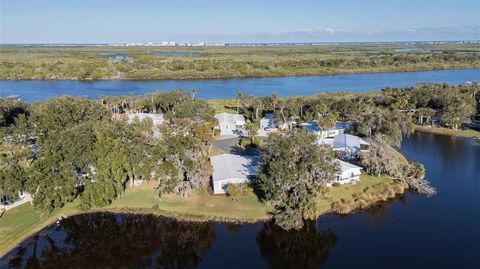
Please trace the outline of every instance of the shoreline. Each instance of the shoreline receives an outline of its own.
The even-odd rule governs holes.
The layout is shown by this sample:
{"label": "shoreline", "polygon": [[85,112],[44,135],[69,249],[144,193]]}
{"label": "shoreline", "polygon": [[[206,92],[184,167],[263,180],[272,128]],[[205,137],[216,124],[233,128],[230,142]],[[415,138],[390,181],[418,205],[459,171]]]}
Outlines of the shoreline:
{"label": "shoreline", "polygon": [[480,66],[460,66],[458,67],[445,67],[423,68],[390,69],[380,70],[365,70],[361,69],[348,71],[308,73],[300,73],[292,75],[284,74],[276,74],[245,76],[215,76],[211,77],[169,78],[113,78],[91,79],[63,78],[48,79],[28,78],[16,79],[0,78],[0,81],[10,82],[35,81],[44,81],[48,82],[57,81],[63,81],[67,82],[71,81],[86,82],[95,82],[110,81],[114,82],[135,81],[173,81],[218,80],[233,80],[235,79],[242,80],[268,78],[291,78],[298,77],[321,76],[354,75],[352,74],[371,74],[394,73],[409,73],[422,72],[435,71],[458,70],[480,70]]}
{"label": "shoreline", "polygon": [[427,126],[415,125],[415,131],[426,133],[429,133],[439,135],[454,137],[460,137],[478,140],[480,140],[480,131],[478,131],[471,129],[465,129],[467,130],[459,129],[455,129],[457,130],[440,127],[433,127]]}
{"label": "shoreline", "polygon": [[[117,214],[149,214],[173,219],[177,221],[208,222],[234,223],[239,224],[263,222],[271,220],[271,216],[261,217],[241,218],[224,216],[187,213],[154,207],[130,207],[118,206],[114,204],[104,208],[96,208],[83,212],[77,209],[76,204],[74,203],[64,208],[52,213],[34,224],[33,228],[29,229],[22,235],[5,242],[0,250],[0,258],[3,258],[29,238],[39,233],[44,229],[52,225],[54,225],[60,215],[65,216],[68,218],[83,214],[87,214],[107,212]],[[370,191],[358,191],[358,198],[353,198],[353,195],[346,199],[332,199],[332,197],[326,197],[321,201],[328,206],[317,218],[330,214],[346,215],[375,205],[380,202],[384,202],[403,194],[407,190],[407,186],[400,182],[391,182],[389,183],[378,183],[372,187],[369,187]],[[27,210],[31,210],[38,214],[29,204],[23,205],[29,207]]]}

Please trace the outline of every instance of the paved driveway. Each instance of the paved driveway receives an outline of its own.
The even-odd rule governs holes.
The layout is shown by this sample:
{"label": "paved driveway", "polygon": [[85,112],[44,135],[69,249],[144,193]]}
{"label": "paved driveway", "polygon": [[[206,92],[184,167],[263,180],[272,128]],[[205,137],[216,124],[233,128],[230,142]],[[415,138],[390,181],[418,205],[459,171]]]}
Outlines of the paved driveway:
{"label": "paved driveway", "polygon": [[246,150],[238,146],[240,138],[238,137],[220,137],[220,138],[214,141],[212,146],[226,153],[234,154],[239,155],[244,155],[249,156],[256,155],[258,154],[258,150],[254,149],[250,149]]}
{"label": "paved driveway", "polygon": [[220,137],[220,138],[214,141],[212,146],[226,153],[233,153],[231,152],[235,149],[233,148],[238,148],[239,138],[240,137]]}

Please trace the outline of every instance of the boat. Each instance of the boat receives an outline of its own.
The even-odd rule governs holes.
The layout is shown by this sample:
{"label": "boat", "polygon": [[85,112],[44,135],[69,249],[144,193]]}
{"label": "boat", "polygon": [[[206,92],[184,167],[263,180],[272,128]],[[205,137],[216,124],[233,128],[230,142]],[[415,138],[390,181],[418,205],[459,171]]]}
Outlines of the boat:
{"label": "boat", "polygon": [[1,100],[18,101],[21,101],[21,96],[19,95],[8,95],[10,96],[0,97]]}

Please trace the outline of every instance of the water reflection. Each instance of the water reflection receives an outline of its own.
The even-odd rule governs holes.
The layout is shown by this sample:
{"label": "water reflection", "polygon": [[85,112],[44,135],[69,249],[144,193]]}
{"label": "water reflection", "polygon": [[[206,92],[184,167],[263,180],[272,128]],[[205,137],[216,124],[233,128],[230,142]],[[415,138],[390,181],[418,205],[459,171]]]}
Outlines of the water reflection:
{"label": "water reflection", "polygon": [[404,194],[399,194],[394,197],[389,199],[386,201],[381,201],[374,204],[366,208],[361,210],[362,214],[361,215],[361,219],[371,227],[381,227],[388,224],[392,220],[391,211],[391,205],[399,203],[405,206],[408,197]]}
{"label": "water reflection", "polygon": [[164,218],[147,215],[119,215],[107,213],[81,215],[64,220],[60,227],[50,227],[46,233],[34,237],[17,250],[14,256],[8,262],[8,266],[16,268],[157,268],[192,268],[197,266],[201,263],[203,255],[209,250],[216,238],[214,223],[195,223],[179,222]]}
{"label": "water reflection", "polygon": [[256,240],[262,257],[266,259],[270,268],[301,268],[305,269],[312,268],[316,268],[326,259],[337,240],[337,236],[330,230],[321,231],[317,229],[314,222],[306,222],[306,225],[300,230],[286,231],[275,225],[270,223],[265,223],[264,227],[257,235]]}

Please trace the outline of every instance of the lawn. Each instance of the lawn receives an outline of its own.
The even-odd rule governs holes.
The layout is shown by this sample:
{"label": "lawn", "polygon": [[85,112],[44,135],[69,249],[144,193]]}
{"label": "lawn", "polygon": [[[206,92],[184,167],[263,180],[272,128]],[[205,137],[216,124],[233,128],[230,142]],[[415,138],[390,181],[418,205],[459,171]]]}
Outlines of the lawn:
{"label": "lawn", "polygon": [[208,104],[214,108],[216,113],[228,112],[229,113],[236,113],[236,109],[237,103],[236,99],[216,99],[212,100],[207,100]]}
{"label": "lawn", "polygon": [[480,132],[475,130],[469,129],[455,129],[457,130],[447,128],[439,127],[433,127],[416,125],[415,128],[417,131],[424,132],[432,133],[436,134],[452,136],[456,136],[470,138],[475,138],[480,139]]}
{"label": "lawn", "polygon": [[17,244],[32,234],[42,229],[49,224],[55,221],[60,214],[68,215],[79,212],[76,208],[76,203],[72,203],[59,210],[55,211],[50,215],[42,217],[38,212],[33,209],[29,203],[27,203],[6,212],[0,219],[0,256],[1,256],[11,249]]}
{"label": "lawn", "polygon": [[326,198],[322,198],[319,202],[321,209],[322,214],[327,213],[332,211],[332,204],[336,202],[346,201],[349,200],[353,200],[355,195],[363,193],[366,189],[379,190],[383,188],[392,184],[392,180],[382,177],[376,177],[372,176],[362,173],[360,177],[360,181],[356,184],[352,185],[350,184],[346,184],[330,188]]}
{"label": "lawn", "polygon": [[120,208],[141,209],[152,209],[151,212],[160,211],[163,215],[182,216],[190,218],[225,220],[232,220],[255,221],[261,219],[268,219],[267,213],[270,208],[266,205],[258,201],[258,199],[255,194],[251,193],[245,196],[240,196],[236,202],[232,202],[229,196],[212,196],[207,191],[203,190],[193,193],[187,198],[182,198],[178,196],[167,196],[160,199],[156,197],[153,192],[154,185],[149,184],[145,184],[132,190],[126,192],[121,199],[116,200],[107,208],[122,209]]}

